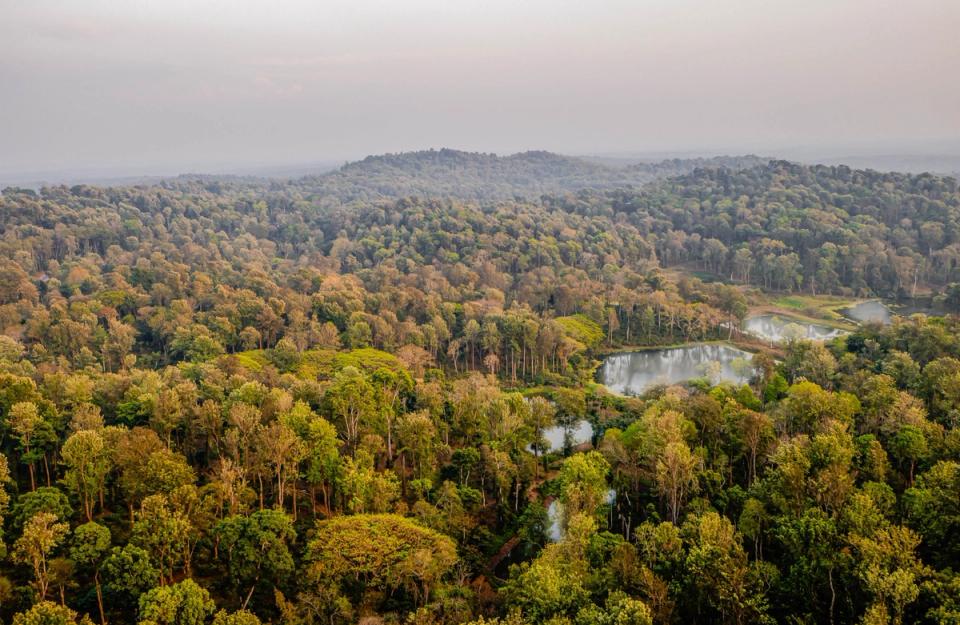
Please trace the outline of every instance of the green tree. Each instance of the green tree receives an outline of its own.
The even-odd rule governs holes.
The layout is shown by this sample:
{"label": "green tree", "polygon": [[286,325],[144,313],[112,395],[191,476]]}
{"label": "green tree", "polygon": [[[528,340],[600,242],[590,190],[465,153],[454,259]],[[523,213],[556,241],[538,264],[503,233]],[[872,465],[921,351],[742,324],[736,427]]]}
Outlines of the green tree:
{"label": "green tree", "polygon": [[432,590],[457,561],[456,546],[451,539],[402,517],[390,514],[360,515],[338,517],[318,523],[312,540],[308,543],[306,556],[308,578],[313,586],[343,588],[357,583],[361,589],[405,589],[412,594],[417,604],[423,605],[428,602]]}
{"label": "green tree", "polygon": [[262,510],[247,516],[235,515],[222,520],[214,527],[214,535],[219,542],[220,555],[227,563],[227,569],[232,582],[243,588],[249,587],[242,604],[242,610],[246,608],[259,582],[268,582],[274,589],[282,585],[293,572],[294,563],[290,548],[296,537],[292,522],[286,514],[277,510]]}
{"label": "green tree", "polygon": [[852,535],[850,541],[856,550],[856,572],[866,590],[874,599],[873,610],[888,614],[894,625],[902,623],[905,609],[918,598],[920,591],[919,583],[928,573],[925,567],[916,556],[915,551],[920,542],[920,537],[909,528],[891,525],[877,530],[872,537]]}
{"label": "green tree", "polygon": [[715,512],[708,512],[704,514],[688,517],[682,528],[684,540],[688,547],[685,562],[685,573],[688,586],[693,594],[715,610],[725,622],[738,623],[764,620],[767,608],[766,600],[749,564],[738,534],[730,521]]}
{"label": "green tree", "polygon": [[607,502],[608,487],[607,478],[611,466],[599,452],[592,451],[571,456],[564,461],[557,479],[560,489],[560,500],[563,506],[564,526],[573,516],[581,513],[594,517],[603,511],[601,507]]}
{"label": "green tree", "polygon": [[50,555],[69,533],[69,525],[65,523],[60,523],[54,514],[46,512],[39,512],[29,519],[25,525],[21,537],[15,542],[13,555],[16,562],[31,566],[38,595],[41,600],[45,600],[48,590],[50,573]]}
{"label": "green tree", "polygon": [[325,401],[329,403],[333,416],[343,424],[343,430],[348,449],[354,454],[360,435],[360,429],[373,418],[376,408],[374,397],[374,390],[362,372],[355,367],[347,366],[337,374],[332,385],[327,391],[324,397]]}
{"label": "green tree", "polygon": [[41,601],[32,606],[28,611],[14,615],[12,623],[16,625],[91,625],[90,619],[85,615],[80,616],[77,612],[67,607],[48,601]]}
{"label": "green tree", "polygon": [[102,566],[104,582],[103,590],[107,606],[121,615],[135,612],[141,595],[160,583],[162,577],[161,573],[151,561],[150,553],[134,544],[128,544],[121,547],[113,547],[104,561]]}
{"label": "green tree", "polygon": [[160,571],[160,582],[164,583],[173,579],[175,569],[186,564],[191,535],[194,530],[189,518],[180,510],[173,506],[165,495],[152,495],[144,500],[135,522],[131,539],[131,543],[146,550]]}
{"label": "green tree", "polygon": [[92,522],[94,503],[99,492],[102,496],[105,479],[111,467],[105,443],[100,433],[90,430],[83,430],[73,434],[64,443],[60,452],[64,463],[67,467],[64,477],[64,483],[80,498],[87,520]]}
{"label": "green tree", "polygon": [[139,619],[141,623],[147,622],[158,625],[204,625],[209,617],[213,615],[216,606],[208,591],[189,578],[178,583],[157,587],[142,595],[139,601]]}
{"label": "green tree", "polygon": [[101,577],[101,567],[111,545],[111,534],[107,528],[94,522],[89,522],[74,528],[70,549],[70,557],[77,565],[93,572],[94,581],[100,615],[101,625],[106,623]]}

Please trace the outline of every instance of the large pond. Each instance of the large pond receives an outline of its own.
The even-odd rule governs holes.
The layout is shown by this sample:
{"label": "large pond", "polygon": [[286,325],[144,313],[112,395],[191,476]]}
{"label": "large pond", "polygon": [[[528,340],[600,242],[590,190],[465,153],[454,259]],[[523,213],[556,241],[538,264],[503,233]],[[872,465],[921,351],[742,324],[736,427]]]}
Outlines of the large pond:
{"label": "large pond", "polygon": [[890,324],[892,320],[892,314],[887,306],[877,299],[863,302],[857,304],[844,310],[843,313],[850,318],[860,323],[871,323]]}
{"label": "large pond", "polygon": [[715,383],[726,381],[738,383],[746,382],[753,373],[749,364],[752,357],[751,353],[723,344],[697,344],[682,347],[614,354],[607,357],[599,369],[599,380],[614,392],[625,395],[638,395],[655,386],[677,384],[691,379],[704,377]]}
{"label": "large pond", "polygon": [[775,342],[792,339],[829,340],[844,334],[844,331],[824,325],[794,320],[790,318],[771,314],[766,314],[750,317],[745,321],[744,330],[750,334],[766,341]]}

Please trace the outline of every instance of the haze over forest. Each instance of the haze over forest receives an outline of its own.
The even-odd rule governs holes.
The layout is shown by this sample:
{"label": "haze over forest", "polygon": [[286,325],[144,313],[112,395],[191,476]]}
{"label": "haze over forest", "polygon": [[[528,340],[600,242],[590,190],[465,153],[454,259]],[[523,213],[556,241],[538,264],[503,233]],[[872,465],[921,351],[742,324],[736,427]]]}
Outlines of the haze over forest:
{"label": "haze over forest", "polygon": [[960,625],[960,65],[960,3],[946,0],[657,0],[627,1],[249,0],[41,0],[4,3],[0,20],[0,623],[26,625]]}
{"label": "haze over forest", "polygon": [[[67,181],[188,173],[298,174],[374,154],[446,147],[503,154],[539,149],[574,155],[707,156],[754,153],[809,162],[851,157],[855,166],[904,163],[944,170],[929,158],[960,155],[960,84],[950,78],[960,71],[956,35],[960,6],[950,0],[860,0],[796,2],[672,0],[582,2],[535,0],[530,2],[336,1],[231,2],[62,1],[6,3],[0,23],[0,182]],[[865,157],[908,157],[899,161],[864,162]]]}

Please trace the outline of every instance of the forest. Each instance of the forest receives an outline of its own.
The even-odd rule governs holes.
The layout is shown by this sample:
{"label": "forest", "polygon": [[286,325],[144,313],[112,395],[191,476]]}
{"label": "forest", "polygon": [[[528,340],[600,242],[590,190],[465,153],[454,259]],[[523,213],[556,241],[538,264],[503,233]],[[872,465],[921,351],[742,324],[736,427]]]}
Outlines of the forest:
{"label": "forest", "polygon": [[[0,619],[19,625],[79,623],[169,625],[452,625],[853,624],[960,624],[960,316],[960,191],[954,178],[730,157],[616,165],[535,152],[507,157],[442,150],[370,157],[327,174],[289,180],[186,176],[142,186],[6,188],[0,198]],[[610,354],[692,344],[732,344],[750,353],[741,384],[705,375],[623,396],[601,384],[598,369]],[[836,339],[762,342],[741,330],[748,315],[783,307],[799,301],[792,313],[844,328]],[[897,315],[890,324],[852,324],[820,304],[879,298],[923,303],[924,313]],[[571,435],[582,422],[590,425],[586,441]]]}

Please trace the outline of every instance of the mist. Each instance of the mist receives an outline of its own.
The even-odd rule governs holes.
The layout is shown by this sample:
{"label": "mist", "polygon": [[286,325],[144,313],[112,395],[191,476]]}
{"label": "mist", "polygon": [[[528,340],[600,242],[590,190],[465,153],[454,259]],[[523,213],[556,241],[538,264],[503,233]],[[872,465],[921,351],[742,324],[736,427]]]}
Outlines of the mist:
{"label": "mist", "polygon": [[265,2],[111,1],[5,2],[0,27],[0,172],[84,171],[122,175],[212,171],[336,162],[371,154],[445,146],[502,153],[541,148],[569,154],[696,153],[911,154],[960,152],[960,45],[956,40],[960,6],[955,0],[812,0],[791,3],[754,0],[649,0],[641,2],[508,1],[410,2],[355,0]]}

